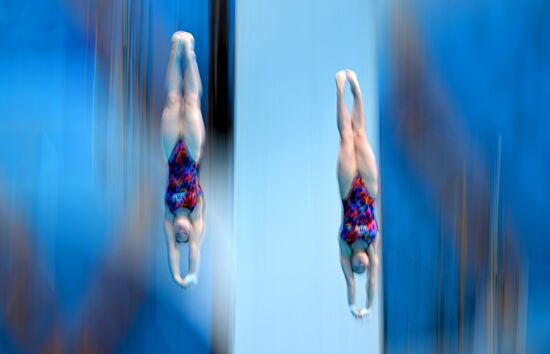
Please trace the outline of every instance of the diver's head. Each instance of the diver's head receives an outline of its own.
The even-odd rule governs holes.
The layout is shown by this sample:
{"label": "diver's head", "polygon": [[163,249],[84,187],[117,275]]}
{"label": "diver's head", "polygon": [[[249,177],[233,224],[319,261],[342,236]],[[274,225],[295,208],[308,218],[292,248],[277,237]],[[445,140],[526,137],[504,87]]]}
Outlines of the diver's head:
{"label": "diver's head", "polygon": [[369,260],[366,251],[364,250],[365,249],[355,250],[351,258],[351,263],[353,272],[357,274],[361,274],[365,272],[368,266],[369,262]]}
{"label": "diver's head", "polygon": [[177,216],[174,221],[174,229],[175,233],[176,241],[180,243],[186,243],[189,241],[189,237],[192,230],[192,225],[189,216]]}

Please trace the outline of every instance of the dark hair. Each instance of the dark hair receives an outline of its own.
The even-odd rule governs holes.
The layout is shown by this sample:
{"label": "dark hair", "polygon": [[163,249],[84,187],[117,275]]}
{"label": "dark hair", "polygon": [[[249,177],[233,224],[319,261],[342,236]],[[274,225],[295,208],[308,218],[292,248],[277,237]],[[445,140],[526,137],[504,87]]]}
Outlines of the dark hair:
{"label": "dark hair", "polygon": [[[360,252],[356,252],[352,255],[351,260],[352,271],[356,274],[361,274],[365,272],[367,267],[366,266],[365,264],[364,270],[362,266],[361,269],[362,267],[361,271],[356,271],[357,267],[354,266],[354,259],[355,257],[359,257]],[[363,251],[363,252],[365,255],[366,258],[366,252]]]}

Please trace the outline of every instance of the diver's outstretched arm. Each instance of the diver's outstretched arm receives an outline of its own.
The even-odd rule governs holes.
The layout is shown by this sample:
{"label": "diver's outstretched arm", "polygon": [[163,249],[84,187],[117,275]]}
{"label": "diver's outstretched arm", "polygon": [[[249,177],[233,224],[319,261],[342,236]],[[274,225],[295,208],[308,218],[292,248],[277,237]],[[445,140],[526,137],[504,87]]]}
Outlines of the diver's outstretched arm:
{"label": "diver's outstretched arm", "polygon": [[350,257],[342,254],[340,256],[340,261],[343,273],[346,281],[347,289],[347,298],[349,306],[355,306],[355,280],[351,268],[350,261]]}
{"label": "diver's outstretched arm", "polygon": [[183,286],[187,288],[194,286],[198,283],[198,274],[200,262],[200,257],[201,245],[204,233],[204,216],[205,202],[202,197],[197,206],[198,210],[197,209],[198,214],[193,216],[192,220],[193,226],[193,231],[190,236],[189,243],[188,272],[188,273],[183,280]]}
{"label": "diver's outstretched arm", "polygon": [[182,285],[185,288],[190,288],[198,284],[198,272],[200,261],[200,243],[189,240],[189,252],[188,271],[187,275],[183,278]]}
{"label": "diver's outstretched arm", "polygon": [[164,227],[167,244],[169,264],[173,280],[179,285],[183,287],[183,280],[181,277],[179,263],[180,255],[178,246],[176,242],[175,233],[173,222],[173,218],[168,210],[166,213],[164,224],[165,223]]}
{"label": "diver's outstretched arm", "polygon": [[356,308],[355,303],[355,280],[351,266],[351,248],[343,240],[339,239],[340,249],[340,262],[345,279],[346,280],[348,305],[352,315],[356,318],[361,318],[362,316],[360,310]]}
{"label": "diver's outstretched arm", "polygon": [[200,262],[200,246],[199,244],[195,242],[191,242],[189,246],[189,274],[197,274]]}
{"label": "diver's outstretched arm", "polygon": [[378,253],[378,249],[379,235],[375,240],[367,249],[367,254],[369,259],[368,272],[368,279],[366,285],[366,310],[370,311],[376,290],[377,286],[378,273],[379,267]]}

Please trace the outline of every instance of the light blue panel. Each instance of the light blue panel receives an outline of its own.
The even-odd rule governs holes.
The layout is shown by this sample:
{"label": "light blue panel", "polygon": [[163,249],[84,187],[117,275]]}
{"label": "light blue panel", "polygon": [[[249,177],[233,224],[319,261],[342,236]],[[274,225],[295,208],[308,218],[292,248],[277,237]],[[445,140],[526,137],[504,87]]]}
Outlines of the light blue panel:
{"label": "light blue panel", "polygon": [[[358,322],[352,318],[347,308],[345,282],[339,265],[337,238],[341,215],[341,207],[336,176],[336,165],[339,140],[336,122],[336,92],[334,80],[335,73],[342,68],[350,68],[356,71],[364,93],[368,137],[378,157],[378,124],[375,63],[375,2],[366,0],[321,1],[305,0],[284,0],[276,1],[236,0],[236,109],[235,202],[237,249],[237,268],[235,330],[235,353],[379,353],[379,317],[376,309],[369,322]],[[364,278],[358,282],[358,305],[364,302]]]}

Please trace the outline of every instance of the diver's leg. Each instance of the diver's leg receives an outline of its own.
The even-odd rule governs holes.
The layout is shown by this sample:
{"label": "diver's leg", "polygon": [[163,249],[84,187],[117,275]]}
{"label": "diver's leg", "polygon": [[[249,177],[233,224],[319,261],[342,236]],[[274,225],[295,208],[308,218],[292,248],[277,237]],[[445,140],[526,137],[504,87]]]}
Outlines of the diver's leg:
{"label": "diver's leg", "polygon": [[363,104],[362,95],[362,91],[358,82],[357,77],[354,71],[349,70],[345,70],[345,74],[348,81],[350,85],[350,89],[352,93],[354,99],[352,113],[351,118],[354,132],[363,133],[365,132],[365,124]]}
{"label": "diver's leg", "polygon": [[180,59],[182,51],[182,46],[175,33],[172,37],[172,45],[168,64],[166,77],[167,97],[161,120],[161,142],[166,159],[168,159],[175,144],[179,136],[181,128],[181,116],[182,100],[181,95],[182,79],[182,75],[180,67]]}
{"label": "diver's leg", "polygon": [[362,97],[362,92],[357,79],[356,74],[352,71],[346,69],[346,76],[350,84],[351,90],[354,97],[354,103],[351,117],[353,131],[357,168],[359,172],[367,184],[367,187],[372,197],[378,196],[378,173],[375,156],[367,138],[365,127],[365,116]]}
{"label": "diver's leg", "polygon": [[194,49],[194,37],[189,33],[179,31],[183,49],[184,66],[183,89],[183,133],[187,147],[192,158],[196,161],[200,159],[205,136],[205,131],[203,119],[201,111],[201,101],[202,85],[198,66]]}
{"label": "diver's leg", "polygon": [[346,75],[344,71],[340,71],[336,74],[337,102],[337,123],[340,136],[340,141],[337,170],[341,198],[344,199],[349,191],[352,182],[357,172],[357,165],[355,156],[354,141],[351,119],[344,100],[344,94]]}

